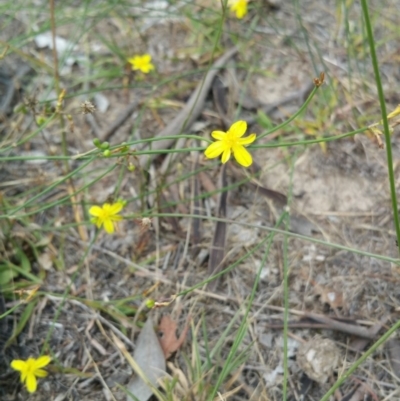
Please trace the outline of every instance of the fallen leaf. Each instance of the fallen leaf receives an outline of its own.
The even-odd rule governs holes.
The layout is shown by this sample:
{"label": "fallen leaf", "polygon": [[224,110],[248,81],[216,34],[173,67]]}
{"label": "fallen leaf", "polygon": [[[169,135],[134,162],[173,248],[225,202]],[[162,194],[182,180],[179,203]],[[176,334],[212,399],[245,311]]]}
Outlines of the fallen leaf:
{"label": "fallen leaf", "polygon": [[189,327],[188,322],[185,326],[179,338],[176,336],[177,324],[169,315],[164,315],[161,320],[158,331],[159,333],[159,340],[162,349],[164,353],[165,359],[167,359],[180,348],[185,340]]}
{"label": "fallen leaf", "polygon": [[128,384],[127,389],[134,397],[127,395],[127,401],[147,401],[153,394],[152,387],[158,387],[158,381],[165,376],[166,370],[166,363],[163,351],[153,327],[153,323],[150,317],[146,322],[141,332],[138,337],[135,350],[133,356],[134,361],[139,369],[135,369],[137,376]]}

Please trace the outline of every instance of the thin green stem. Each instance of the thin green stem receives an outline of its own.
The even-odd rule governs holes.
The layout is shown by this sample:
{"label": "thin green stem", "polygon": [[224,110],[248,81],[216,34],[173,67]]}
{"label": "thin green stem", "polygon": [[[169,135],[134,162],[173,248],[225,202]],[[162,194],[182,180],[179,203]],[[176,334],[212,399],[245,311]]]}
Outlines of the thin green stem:
{"label": "thin green stem", "polygon": [[381,110],[382,119],[386,145],[387,161],[389,180],[394,221],[399,249],[400,253],[400,223],[399,218],[394,174],[391,141],[389,126],[387,115],[384,93],[380,75],[378,59],[375,48],[375,42],[369,13],[367,0],[362,0],[361,2],[369,46],[370,48],[372,65],[374,70],[375,78]]}
{"label": "thin green stem", "polygon": [[13,312],[23,304],[23,302],[19,302],[21,303],[18,303],[12,307],[2,314],[0,316],[0,320],[4,318],[8,315],[9,315]]}
{"label": "thin green stem", "polygon": [[[248,147],[249,150],[282,147],[286,147],[316,144],[326,142],[330,142],[352,136],[359,133],[369,130],[369,127],[365,127],[340,135],[310,140],[278,143],[272,143],[257,145],[253,145]],[[73,160],[78,159],[83,160],[92,159],[94,156],[99,157],[103,157],[101,152],[93,153],[97,149],[92,149],[90,155],[88,152],[80,155],[64,156],[33,156],[29,157],[19,156],[10,156],[0,157],[0,162],[7,161],[48,160]],[[145,151],[129,151],[136,156],[152,154],[184,153],[194,151],[204,151],[204,147],[189,147],[191,148],[175,149],[147,150]],[[140,141],[136,141],[133,143],[127,143],[127,146],[140,143],[168,139],[178,139],[184,137],[204,140],[210,143],[213,141],[201,137],[190,135],[181,135],[179,136],[174,136],[158,138],[151,138],[147,140]],[[114,154],[109,158],[123,157],[127,153],[119,153],[118,154]],[[111,150],[121,147],[121,145],[110,147]]]}
{"label": "thin green stem", "polygon": [[28,200],[23,204],[14,209],[6,216],[0,216],[0,218],[3,217],[8,217],[10,218],[14,216],[15,218],[15,214],[22,209],[26,208],[29,205],[62,183],[68,180],[78,172],[83,169],[92,162],[90,161],[92,160],[88,160],[79,167],[62,178],[50,185],[44,190],[30,199]]}
{"label": "thin green stem", "polygon": [[[400,259],[386,256],[380,254],[376,254],[358,249],[345,246],[340,244],[324,241],[313,237],[309,237],[280,229],[272,227],[261,226],[256,224],[241,222],[240,225],[244,227],[255,228],[261,231],[269,231],[282,234],[294,238],[296,238],[335,249],[347,251],[351,253],[384,261],[398,265],[400,265]],[[228,224],[238,224],[237,220],[214,217],[206,217],[195,214],[167,213],[151,213],[149,214],[123,216],[126,218],[140,218],[147,217],[151,218],[156,217],[166,217],[189,218],[194,218],[207,220],[216,222],[217,221],[225,222]]]}
{"label": "thin green stem", "polygon": [[[38,134],[45,128],[57,117],[57,113],[53,113],[52,115],[47,118],[45,122],[33,132],[18,142],[12,144],[12,145],[3,148],[2,149],[0,145],[0,154],[2,153],[9,152],[28,142]],[[27,159],[22,156],[15,156],[13,160],[25,160]],[[6,158],[0,158],[0,161],[9,160]]]}
{"label": "thin green stem", "polygon": [[284,127],[299,116],[306,108],[311,101],[318,89],[316,85],[307,99],[297,112],[294,114],[288,119],[282,123],[276,126],[272,129],[258,136],[258,140]]}

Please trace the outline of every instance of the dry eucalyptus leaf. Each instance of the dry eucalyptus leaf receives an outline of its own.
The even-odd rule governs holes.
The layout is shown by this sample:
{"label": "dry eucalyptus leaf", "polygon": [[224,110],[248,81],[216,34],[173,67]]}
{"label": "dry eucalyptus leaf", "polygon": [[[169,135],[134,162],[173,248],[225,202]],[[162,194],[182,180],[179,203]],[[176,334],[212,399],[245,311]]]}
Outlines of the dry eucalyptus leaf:
{"label": "dry eucalyptus leaf", "polygon": [[160,335],[159,340],[165,356],[165,359],[167,359],[181,347],[184,342],[189,328],[189,324],[186,324],[179,338],[177,337],[176,333],[177,327],[177,323],[168,315],[164,315],[161,320],[158,331]]}
{"label": "dry eucalyptus leaf", "polygon": [[[158,387],[158,381],[165,376],[166,368],[166,364],[164,354],[154,329],[152,321],[150,317],[146,322],[141,332],[138,337],[135,350],[133,356],[134,360],[149,383],[153,387]],[[151,387],[142,378],[140,372],[136,372],[135,378],[128,384],[127,389],[136,399],[127,394],[127,401],[147,401],[153,394]]]}

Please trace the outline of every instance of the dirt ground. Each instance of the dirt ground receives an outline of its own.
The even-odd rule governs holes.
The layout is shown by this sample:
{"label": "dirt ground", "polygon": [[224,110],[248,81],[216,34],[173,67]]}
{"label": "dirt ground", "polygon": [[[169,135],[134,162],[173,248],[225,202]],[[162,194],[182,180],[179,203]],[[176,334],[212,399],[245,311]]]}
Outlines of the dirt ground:
{"label": "dirt ground", "polygon": [[[22,333],[12,345],[2,350],[0,369],[0,400],[59,401],[126,400],[122,387],[130,382],[133,370],[112,337],[116,334],[132,355],[140,329],[150,315],[156,325],[164,314],[175,319],[180,334],[188,321],[191,327],[182,346],[168,359],[167,372],[181,387],[174,400],[205,400],[232,347],[259,269],[262,275],[247,320],[247,331],[238,350],[246,355],[219,389],[225,400],[281,400],[283,380],[283,267],[287,256],[289,271],[289,400],[319,400],[342,373],[383,333],[397,320],[400,305],[398,251],[392,213],[385,149],[380,149],[374,135],[358,134],[325,144],[254,149],[255,174],[239,172],[233,161],[227,168],[228,194],[226,208],[227,228],[224,267],[239,263],[215,283],[189,292],[163,308],[148,310],[145,299],[166,300],[210,277],[209,256],[217,223],[209,218],[218,215],[218,191],[221,168],[195,149],[170,161],[162,154],[147,169],[140,169],[140,156],[131,159],[137,168],[129,174],[118,167],[78,194],[74,201],[84,209],[116,195],[128,201],[118,231],[112,237],[102,231],[90,248],[96,232],[93,225],[83,225],[87,238],[78,229],[71,200],[30,216],[31,225],[14,222],[12,230],[14,238],[31,238],[31,231],[42,227],[47,246],[41,248],[42,265],[32,262],[32,273],[42,280],[41,293]],[[238,52],[216,76],[223,88],[225,115],[229,122],[254,119],[258,110],[279,104],[267,112],[271,122],[276,125],[298,110],[305,98],[300,95],[281,105],[281,100],[302,91],[323,70],[326,79],[304,115],[283,129],[260,140],[257,145],[337,136],[380,120],[379,104],[359,4],[331,1],[301,1],[298,10],[292,2],[252,1],[248,17],[240,21],[230,17],[225,23],[220,49],[212,56],[216,59],[237,42]],[[77,61],[61,75],[62,86],[68,88],[64,109],[73,116],[75,129],[67,134],[68,155],[90,152],[94,136],[101,138],[127,105],[139,98],[140,103],[108,139],[113,145],[154,136],[164,129],[181,109],[206,72],[211,59],[213,24],[204,33],[196,24],[196,18],[213,18],[218,8],[208,0],[196,2],[189,19],[186,4],[178,2],[152,15],[149,2],[142,7],[117,4],[114,14],[95,22],[71,55],[91,55],[93,72]],[[331,398],[336,400],[399,399],[398,335],[371,355]],[[388,112],[399,104],[399,6],[395,0],[370,3]],[[38,161],[6,161],[0,165],[1,196],[20,204],[65,174],[63,163],[43,159]],[[39,354],[46,338],[57,362],[32,396],[25,392],[9,361]],[[299,349],[310,340],[316,342],[322,338],[334,341],[337,365],[322,384],[299,363]],[[139,81],[98,38],[99,33],[118,42],[119,48],[131,53],[151,53],[158,72]],[[42,100],[54,98],[52,78],[36,64],[20,79],[24,86],[16,92],[13,105],[30,95]],[[30,141],[2,155],[60,155],[60,126],[52,125]],[[201,114],[186,132],[207,137],[213,129],[226,129],[216,103],[214,85],[204,103]],[[290,233],[286,257],[282,233],[275,236],[265,261],[266,244],[241,261],[242,257],[268,236],[286,205],[278,198],[265,195],[267,189],[290,199]],[[0,139],[16,141],[32,129],[32,112],[24,115],[8,113],[1,126]],[[31,9],[14,12],[11,24],[0,33],[2,42],[29,31],[33,16],[43,23],[43,16]],[[222,339],[223,343],[204,379],[203,392],[189,366],[195,354],[193,343],[198,344],[200,359]],[[115,165],[115,159],[97,159],[73,178],[74,188],[81,188]],[[88,116],[77,113],[80,103],[91,93],[101,94],[97,106],[106,99],[107,109]],[[48,48],[39,48],[32,38],[20,47],[24,54],[51,65],[52,53]],[[2,77],[14,77],[29,58],[14,53],[1,64]],[[34,202],[26,211],[69,195],[70,186],[66,181]],[[21,317],[19,310],[0,321],[0,343],[5,343]],[[65,5],[65,22],[57,28],[57,35],[71,41],[71,5]],[[399,129],[394,128],[392,143],[396,180],[400,165]],[[180,217],[153,217],[151,226],[142,226],[139,217],[159,213],[178,213]],[[350,331],[355,327],[377,332],[366,340]],[[6,295],[5,311],[20,302]],[[69,160],[70,170],[83,165],[82,159]],[[262,133],[263,127],[253,122],[248,132]],[[198,147],[206,144],[188,140],[183,147]],[[201,214],[200,226],[195,228],[192,214]],[[0,96],[5,97],[8,87],[2,81]],[[209,193],[195,204],[195,193]],[[133,17],[124,21],[123,10]],[[109,70],[111,78],[98,74]]]}

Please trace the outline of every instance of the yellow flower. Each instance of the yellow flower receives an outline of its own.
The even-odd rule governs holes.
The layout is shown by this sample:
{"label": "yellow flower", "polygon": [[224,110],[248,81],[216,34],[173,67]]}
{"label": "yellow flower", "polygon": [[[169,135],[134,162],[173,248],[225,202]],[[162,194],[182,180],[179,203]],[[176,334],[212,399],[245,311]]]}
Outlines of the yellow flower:
{"label": "yellow flower", "polygon": [[117,214],[122,210],[124,206],[124,202],[118,201],[112,204],[106,203],[101,207],[97,206],[93,206],[89,209],[89,213],[94,217],[90,220],[99,228],[103,225],[106,232],[110,234],[114,233],[114,221],[119,221],[123,218]]}
{"label": "yellow flower", "polygon": [[21,376],[21,382],[26,384],[28,392],[32,393],[36,391],[37,387],[37,383],[36,376],[41,378],[47,376],[47,372],[41,368],[45,367],[50,363],[51,359],[49,356],[42,356],[37,359],[29,357],[27,361],[19,360],[13,360],[11,363],[11,367],[16,370],[20,372]]}
{"label": "yellow flower", "polygon": [[139,70],[146,74],[150,72],[150,71],[154,69],[154,65],[151,62],[151,57],[149,54],[145,54],[141,56],[137,55],[131,58],[128,58],[128,62],[132,65],[132,69],[135,70]]}
{"label": "yellow flower", "polygon": [[222,131],[212,131],[211,136],[218,141],[208,146],[205,152],[205,156],[210,159],[218,157],[222,154],[221,160],[223,164],[229,160],[232,151],[237,162],[246,168],[252,164],[252,155],[245,149],[244,145],[248,145],[254,142],[256,138],[256,134],[252,134],[245,138],[242,138],[246,131],[247,127],[247,123],[244,121],[236,121],[226,133]]}
{"label": "yellow flower", "polygon": [[230,2],[230,9],[231,11],[236,13],[236,17],[239,19],[242,19],[247,13],[247,6],[248,0],[233,0],[231,1]]}

